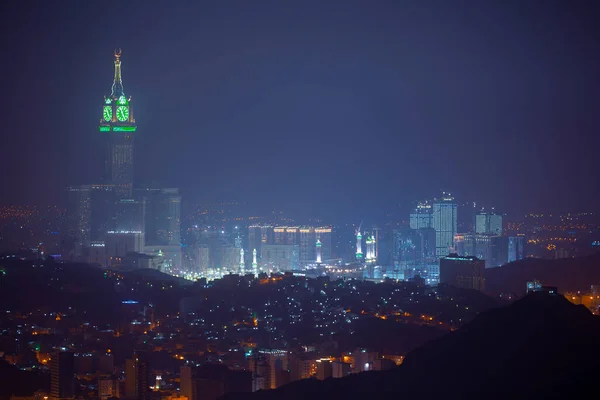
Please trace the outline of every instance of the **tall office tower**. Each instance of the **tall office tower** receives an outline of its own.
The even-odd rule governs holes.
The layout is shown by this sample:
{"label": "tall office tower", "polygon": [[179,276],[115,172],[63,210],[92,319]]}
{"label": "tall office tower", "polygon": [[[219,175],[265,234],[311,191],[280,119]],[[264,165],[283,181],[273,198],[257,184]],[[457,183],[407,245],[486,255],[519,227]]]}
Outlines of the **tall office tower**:
{"label": "tall office tower", "polygon": [[316,246],[315,248],[316,235],[314,227],[301,227],[299,230],[299,259],[302,264],[311,263],[316,259]]}
{"label": "tall office tower", "polygon": [[74,256],[80,256],[83,252],[83,248],[89,246],[91,233],[90,221],[91,215],[91,189],[90,185],[83,185],[81,186],[72,186],[67,188],[68,195],[67,220],[68,233],[69,241],[73,243],[74,247]]}
{"label": "tall office tower", "polygon": [[115,231],[125,233],[125,232],[140,233],[145,232],[145,220],[146,210],[145,208],[146,204],[144,198],[138,200],[134,199],[120,199],[115,204],[116,224]]}
{"label": "tall office tower", "polygon": [[100,400],[107,400],[112,397],[120,397],[119,386],[119,381],[113,377],[110,376],[98,377],[98,396]]}
{"label": "tall office tower", "polygon": [[413,213],[410,214],[410,228],[414,229],[427,228],[431,228],[433,223],[432,206],[429,202],[420,202],[417,206]]}
{"label": "tall office tower", "polygon": [[136,197],[140,199],[144,198],[145,208],[145,213],[144,224],[146,236],[146,243],[153,246],[168,245],[179,246],[181,241],[181,197],[177,188],[143,188],[136,191]]}
{"label": "tall office tower", "polygon": [[262,245],[261,264],[263,271],[274,272],[284,272],[296,270],[298,269],[300,264],[299,255],[299,245]]}
{"label": "tall office tower", "polygon": [[136,368],[136,382],[137,386],[136,391],[136,398],[139,400],[149,400],[151,392],[150,391],[150,373],[151,371],[149,365],[149,352],[142,351],[135,354]]}
{"label": "tall office tower", "polygon": [[475,233],[479,234],[502,235],[502,215],[491,212],[479,211],[475,216]]}
{"label": "tall office tower", "polygon": [[362,261],[363,259],[362,246],[362,236],[360,230],[360,229],[356,231],[356,258],[358,261]]}
{"label": "tall office tower", "polygon": [[115,192],[119,198],[132,198],[133,184],[134,134],[136,127],[131,104],[131,97],[127,97],[124,93],[121,72],[121,49],[114,51],[114,77],[110,96],[105,97],[102,116],[99,127],[100,132],[105,132],[108,136],[108,154],[106,166],[107,179],[110,183],[115,185]]}
{"label": "tall office tower", "polygon": [[434,200],[432,207],[432,226],[436,232],[436,256],[443,256],[448,254],[453,246],[454,237],[457,232],[457,205],[453,198],[450,194],[444,193],[441,198]]}
{"label": "tall office tower", "polygon": [[439,274],[440,278],[440,283],[460,288],[484,291],[485,287],[485,262],[475,257],[461,257],[456,254],[451,254],[446,257],[442,257],[440,260]]}
{"label": "tall office tower", "polygon": [[51,375],[51,380],[50,397],[52,400],[67,399],[73,399],[75,396],[75,371],[74,352],[58,351],[52,355],[50,363]]}
{"label": "tall office tower", "polygon": [[132,399],[137,397],[137,369],[136,360],[135,356],[125,360],[125,397]]}
{"label": "tall office tower", "polygon": [[253,250],[252,272],[256,278],[258,275],[258,270],[257,255],[257,251],[258,250],[254,249]]}
{"label": "tall office tower", "polygon": [[245,266],[244,253],[244,249],[242,248],[240,248],[240,254],[239,269],[238,273],[241,275],[245,275]]}
{"label": "tall office tower", "polygon": [[517,236],[513,237],[508,238],[507,262],[511,262],[520,260],[524,258],[524,252],[525,238],[522,236]]}
{"label": "tall office tower", "polygon": [[180,394],[185,397],[189,400],[193,400],[192,397],[193,380],[194,374],[194,367],[189,365],[185,365],[180,367]]}
{"label": "tall office tower", "polygon": [[316,262],[317,264],[321,264],[322,262],[322,244],[320,240],[321,239],[317,239],[316,246]]}

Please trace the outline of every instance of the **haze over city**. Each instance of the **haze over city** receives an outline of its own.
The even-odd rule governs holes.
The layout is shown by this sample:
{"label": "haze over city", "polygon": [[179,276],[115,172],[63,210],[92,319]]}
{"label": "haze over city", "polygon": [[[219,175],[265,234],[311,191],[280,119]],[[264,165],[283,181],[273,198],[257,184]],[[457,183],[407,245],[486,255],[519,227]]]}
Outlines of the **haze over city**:
{"label": "haze over city", "polygon": [[597,390],[600,354],[600,189],[596,183],[600,56],[600,2],[455,0],[405,1],[233,1],[5,2],[0,7],[4,61],[0,66],[3,79],[0,214],[0,400],[236,400],[364,398],[453,399],[584,397]]}
{"label": "haze over city", "polygon": [[400,203],[407,211],[416,199],[434,196],[441,190],[452,190],[462,201],[473,201],[511,213],[593,211],[598,188],[593,183],[595,151],[599,144],[596,114],[598,79],[598,5],[594,2],[529,1],[331,2],[207,2],[167,4],[130,1],[125,3],[95,3],[84,6],[75,2],[9,2],[3,5],[3,51],[12,61],[1,66],[6,94],[3,107],[6,146],[14,149],[3,156],[0,168],[8,172],[0,202],[12,204],[65,205],[64,186],[101,177],[103,136],[94,131],[98,103],[112,82],[111,55],[114,48],[124,49],[124,88],[134,97],[140,133],[136,139],[136,176],[140,182],[158,181],[163,186],[179,187],[185,195],[184,205],[225,199],[248,202],[251,210],[285,209],[302,217],[363,218],[375,210],[392,210]]}

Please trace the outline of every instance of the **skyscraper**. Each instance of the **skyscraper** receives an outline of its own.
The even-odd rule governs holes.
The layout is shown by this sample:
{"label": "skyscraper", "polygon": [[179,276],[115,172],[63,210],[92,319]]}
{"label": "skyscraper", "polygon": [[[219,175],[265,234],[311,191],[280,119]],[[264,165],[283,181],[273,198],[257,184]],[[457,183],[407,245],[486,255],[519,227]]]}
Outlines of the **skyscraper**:
{"label": "skyscraper", "polygon": [[440,278],[440,283],[460,288],[484,291],[485,287],[485,262],[475,257],[461,257],[456,254],[451,254],[446,257],[441,258],[439,270]]}
{"label": "skyscraper", "polygon": [[114,51],[114,77],[110,95],[105,97],[99,131],[108,134],[108,154],[106,166],[106,178],[110,183],[115,185],[115,190],[119,198],[132,198],[133,182],[134,140],[134,134],[136,127],[131,104],[131,97],[127,97],[124,93],[121,72],[121,49]]}
{"label": "skyscraper", "polygon": [[417,206],[413,213],[410,214],[410,228],[412,229],[431,228],[433,223],[432,209],[432,205],[428,202],[420,202]]}
{"label": "skyscraper", "polygon": [[73,399],[75,395],[75,370],[74,353],[64,351],[60,351],[53,354],[50,362],[51,376],[50,398],[53,400]]}
{"label": "skyscraper", "polygon": [[436,254],[438,257],[443,256],[448,254],[454,243],[454,237],[457,232],[457,205],[452,196],[444,192],[442,197],[433,201],[432,207],[432,226],[435,230],[436,234]]}
{"label": "skyscraper", "polygon": [[502,235],[502,215],[491,212],[479,211],[475,216],[475,233],[480,234]]}

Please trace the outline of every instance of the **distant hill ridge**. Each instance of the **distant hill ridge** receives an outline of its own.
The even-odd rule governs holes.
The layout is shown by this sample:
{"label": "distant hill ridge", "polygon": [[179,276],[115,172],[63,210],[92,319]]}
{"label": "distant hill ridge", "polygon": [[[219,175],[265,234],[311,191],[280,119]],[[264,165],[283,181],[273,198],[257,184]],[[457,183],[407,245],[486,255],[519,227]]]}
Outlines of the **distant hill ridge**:
{"label": "distant hill ridge", "polygon": [[552,260],[536,259],[532,258],[516,261],[500,267],[486,269],[486,292],[495,294],[509,292],[524,295],[526,291],[526,282],[535,280],[539,280],[545,285],[558,287],[560,292],[588,291],[592,284],[600,284],[600,252],[583,257]]}

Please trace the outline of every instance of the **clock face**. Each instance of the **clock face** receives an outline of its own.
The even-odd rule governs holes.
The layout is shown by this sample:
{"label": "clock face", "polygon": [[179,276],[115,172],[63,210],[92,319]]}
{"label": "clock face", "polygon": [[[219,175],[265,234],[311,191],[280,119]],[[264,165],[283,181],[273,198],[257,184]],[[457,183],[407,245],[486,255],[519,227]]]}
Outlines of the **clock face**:
{"label": "clock face", "polygon": [[129,118],[129,108],[126,106],[119,106],[116,111],[117,119],[122,122],[127,121]]}
{"label": "clock face", "polygon": [[110,106],[104,106],[103,111],[103,116],[104,120],[108,122],[109,121],[112,119],[112,107]]}

